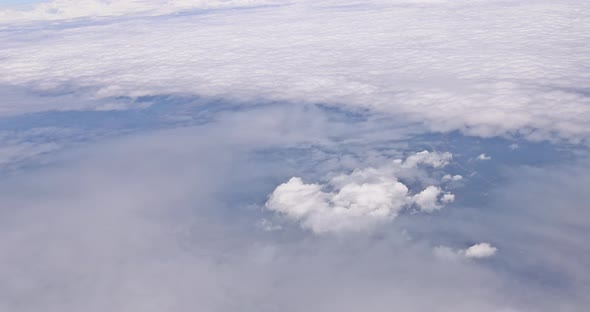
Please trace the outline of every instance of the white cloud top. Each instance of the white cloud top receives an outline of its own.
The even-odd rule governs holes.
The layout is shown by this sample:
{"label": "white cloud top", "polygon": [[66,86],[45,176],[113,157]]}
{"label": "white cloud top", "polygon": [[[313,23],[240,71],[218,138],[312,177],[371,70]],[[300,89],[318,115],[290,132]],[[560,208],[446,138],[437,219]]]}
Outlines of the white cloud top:
{"label": "white cloud top", "polygon": [[425,164],[435,168],[443,167],[447,165],[452,159],[452,154],[448,152],[438,153],[436,152],[432,153],[426,150],[415,154],[410,156],[404,161],[403,166],[407,168],[413,168],[421,164]]}
{"label": "white cloud top", "polygon": [[442,177],[443,181],[459,181],[463,179],[463,176],[459,175],[453,175],[447,174]]}
{"label": "white cloud top", "polygon": [[[18,85],[45,90],[60,90],[81,87],[95,97],[128,96],[180,93],[244,100],[259,99],[325,103],[404,116],[438,131],[458,130],[471,135],[488,136],[518,134],[532,140],[556,138],[579,142],[590,138],[590,98],[586,90],[590,80],[587,69],[590,64],[587,35],[590,31],[590,1],[516,1],[294,1],[288,5],[264,7],[248,10],[223,10],[204,12],[185,11],[185,7],[204,8],[225,6],[261,5],[267,1],[103,1],[87,0],[82,2],[61,0],[38,6],[34,14],[23,17],[12,11],[1,11],[0,18],[6,31],[0,34],[0,84]],[[134,16],[139,11],[185,13],[143,18],[108,18],[100,21],[52,22],[51,27],[20,26],[13,19],[35,20],[42,15],[63,18],[100,15]]]}
{"label": "white cloud top", "polygon": [[487,155],[484,153],[482,154],[481,154],[476,158],[479,160],[491,160],[492,158],[492,157]]}
{"label": "white cloud top", "polygon": [[478,259],[487,258],[495,255],[498,249],[487,243],[479,243],[474,245],[473,245],[466,249],[456,250],[446,246],[438,246],[433,249],[434,255],[439,258],[445,260],[456,260],[468,258],[471,259]]}
{"label": "white cloud top", "polygon": [[475,245],[474,245],[465,250],[465,256],[469,258],[486,258],[492,256],[497,252],[497,248],[492,246],[488,243],[480,243]]}
{"label": "white cloud top", "polygon": [[[267,209],[281,214],[292,220],[300,222],[301,226],[311,230],[316,233],[361,232],[371,231],[376,227],[394,219],[402,209],[414,204],[420,211],[431,212],[442,208],[444,204],[454,201],[454,195],[449,193],[443,194],[442,188],[435,186],[429,186],[415,195],[411,195],[409,188],[397,179],[397,174],[403,170],[409,170],[403,166],[401,161],[393,161],[389,165],[379,168],[358,169],[349,174],[343,174],[332,178],[325,184],[306,184],[300,177],[293,177],[289,181],[278,186],[270,196],[266,204]],[[453,157],[448,153],[424,152],[410,156],[403,164],[407,163],[408,159],[415,159],[416,155],[429,155],[427,162],[412,162],[415,164],[422,163],[427,166],[439,167],[444,165],[439,160]]]}

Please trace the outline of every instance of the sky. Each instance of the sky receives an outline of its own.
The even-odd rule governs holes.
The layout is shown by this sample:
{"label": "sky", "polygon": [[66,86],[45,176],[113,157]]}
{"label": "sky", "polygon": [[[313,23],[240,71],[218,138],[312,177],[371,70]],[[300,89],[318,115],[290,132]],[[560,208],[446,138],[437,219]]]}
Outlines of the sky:
{"label": "sky", "polygon": [[0,311],[132,311],[377,311],[586,312],[590,306],[590,246],[590,193],[590,4],[567,0],[198,0],[80,0],[55,0],[19,6],[17,1],[0,2]]}

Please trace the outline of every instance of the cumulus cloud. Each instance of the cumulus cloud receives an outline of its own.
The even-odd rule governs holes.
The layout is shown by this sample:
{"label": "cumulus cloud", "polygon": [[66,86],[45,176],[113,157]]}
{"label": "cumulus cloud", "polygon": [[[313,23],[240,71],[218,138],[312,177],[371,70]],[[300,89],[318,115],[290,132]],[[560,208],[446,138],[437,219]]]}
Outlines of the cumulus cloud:
{"label": "cumulus cloud", "polygon": [[456,250],[446,246],[438,246],[433,249],[434,255],[441,259],[448,260],[457,260],[465,258],[478,259],[487,258],[495,255],[497,251],[497,248],[492,246],[488,243],[479,243],[474,245],[473,245],[466,249]]}
{"label": "cumulus cloud", "polygon": [[279,2],[275,0],[166,0],[81,0],[74,1],[70,0],[53,0],[36,4],[29,8],[11,9],[0,10],[0,23],[26,22],[48,20],[62,20],[92,17],[108,17],[126,15],[132,15],[150,16],[168,14],[185,10],[196,9],[204,9],[245,7],[275,3]]}
{"label": "cumulus cloud", "polygon": [[440,198],[441,202],[446,203],[450,203],[454,201],[455,199],[455,195],[451,193],[446,193]]}
{"label": "cumulus cloud", "polygon": [[480,243],[472,246],[468,248],[464,251],[466,257],[471,258],[486,258],[492,256],[496,253],[497,249],[497,248],[492,246],[488,243]]}
{"label": "cumulus cloud", "polygon": [[451,160],[452,154],[423,151],[410,156],[404,161],[396,160],[381,168],[368,168],[355,170],[349,174],[342,174],[334,177],[324,184],[306,184],[300,177],[293,177],[288,181],[276,187],[266,203],[266,208],[301,223],[301,226],[319,234],[331,232],[367,232],[382,224],[386,223],[394,219],[402,209],[415,204],[420,211],[431,212],[442,208],[444,204],[454,201],[454,195],[450,193],[443,193],[442,188],[432,185],[427,187],[415,195],[411,195],[408,187],[398,180],[397,174],[406,168],[408,163],[413,168],[419,164],[437,167],[443,166],[447,163],[440,159]]}
{"label": "cumulus cloud", "polygon": [[444,180],[442,181],[459,181],[463,179],[463,176],[461,175],[455,175],[445,174],[442,179]]}
{"label": "cumulus cloud", "polygon": [[443,167],[447,165],[452,159],[452,154],[448,152],[438,153],[440,152],[431,152],[424,150],[408,157],[403,163],[403,166],[409,168],[413,168],[421,164],[428,165],[435,168]]}
{"label": "cumulus cloud", "polygon": [[426,189],[415,195],[413,197],[414,202],[419,206],[421,210],[428,211],[430,212],[435,210],[440,209],[439,203],[439,196],[442,192],[441,188],[434,186],[430,186],[426,188]]}
{"label": "cumulus cloud", "polygon": [[492,158],[492,157],[487,155],[484,153],[480,154],[477,158],[477,160],[491,160]]}

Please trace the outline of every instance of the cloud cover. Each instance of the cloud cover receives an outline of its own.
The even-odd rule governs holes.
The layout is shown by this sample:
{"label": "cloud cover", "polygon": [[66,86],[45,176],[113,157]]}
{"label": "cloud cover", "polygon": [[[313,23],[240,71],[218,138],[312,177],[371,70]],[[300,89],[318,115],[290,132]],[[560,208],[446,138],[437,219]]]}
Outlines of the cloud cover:
{"label": "cloud cover", "polygon": [[[490,185],[470,190],[485,199],[435,213],[404,214],[400,211],[414,204],[417,211],[430,212],[455,199],[438,185],[444,172],[420,171],[423,166],[443,167],[451,161],[449,155],[422,152],[382,167],[385,159],[392,159],[410,144],[425,143],[396,141],[408,137],[399,120],[420,122],[437,131],[459,130],[481,136],[519,133],[530,139],[561,138],[576,141],[587,137],[587,4],[564,1],[433,1],[309,2],[298,5],[239,10],[199,10],[169,9],[146,11],[125,1],[103,10],[114,17],[96,19],[92,11],[78,11],[76,2],[65,3],[81,19],[39,22],[35,11],[21,22],[4,24],[0,33],[0,78],[10,99],[0,104],[3,116],[32,115],[32,122],[54,118],[37,112],[82,110],[85,114],[62,115],[53,122],[60,127],[69,117],[97,127],[77,129],[85,140],[93,129],[107,127],[113,114],[91,123],[96,110],[135,109],[136,102],[118,99],[140,95],[185,94],[241,99],[236,106],[253,105],[252,111],[217,113],[211,125],[163,131],[156,122],[145,132],[62,154],[47,167],[0,177],[0,308],[9,311],[185,311],[197,307],[211,311],[361,311],[510,311],[583,311],[588,305],[587,191],[587,161],[570,168],[527,169],[513,170],[515,185],[501,185],[501,192],[488,195]],[[35,142],[17,135],[29,125],[18,119],[2,119],[0,166],[37,158],[60,147],[41,140],[48,137],[43,130]],[[336,232],[369,230],[398,217],[377,235],[353,235],[343,242],[329,235],[315,235],[286,227],[267,234],[257,225],[278,210],[288,219],[312,229]],[[306,106],[284,110],[303,102],[322,102],[356,118],[383,118],[380,125],[369,119],[366,124],[329,124],[324,116]],[[491,261],[444,261],[432,256],[432,247],[441,244],[468,249],[446,250],[461,257],[490,255],[498,248]],[[268,193],[283,199],[273,211],[261,209]],[[161,112],[158,117],[194,117],[182,110]],[[290,101],[280,108],[261,105],[259,99]],[[500,163],[502,155],[494,152],[494,161],[482,162],[481,166]],[[356,109],[370,109],[370,117],[354,115]],[[291,181],[277,194],[280,181]],[[274,224],[265,224],[267,229],[280,229]],[[505,202],[489,204],[504,196]]]}
{"label": "cloud cover", "polygon": [[180,0],[79,0],[75,1],[69,0],[54,0],[43,2],[25,7],[17,8],[8,8],[0,11],[0,23],[18,23],[49,20],[63,20],[83,18],[110,17],[126,15],[137,16],[154,16],[198,9],[240,8],[276,3],[276,0]]}
{"label": "cloud cover", "polygon": [[[263,99],[343,105],[351,109],[364,109],[399,116],[423,123],[435,131],[458,131],[477,136],[516,135],[534,140],[555,139],[583,142],[589,137],[590,101],[586,87],[590,84],[588,46],[590,7],[586,2],[560,1],[491,1],[371,1],[363,2],[305,1],[248,10],[223,10],[131,19],[114,17],[100,22],[85,19],[74,23],[59,22],[48,28],[5,23],[0,38],[0,69],[3,73],[0,83],[44,90],[61,89],[65,84],[83,88],[94,97],[129,96],[177,93],[224,97],[245,100]],[[137,8],[184,7],[185,2],[122,1],[104,3],[108,8],[88,8],[97,12],[129,13]],[[205,2],[196,3],[203,6],[255,4],[259,2]],[[50,4],[75,9],[83,6],[70,2],[57,1]]]}

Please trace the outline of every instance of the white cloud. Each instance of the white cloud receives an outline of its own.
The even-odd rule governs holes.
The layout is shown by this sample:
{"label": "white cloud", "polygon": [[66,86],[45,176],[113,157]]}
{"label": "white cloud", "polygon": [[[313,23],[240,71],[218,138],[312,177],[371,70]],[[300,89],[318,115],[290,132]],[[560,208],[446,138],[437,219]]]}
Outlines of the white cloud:
{"label": "white cloud", "polygon": [[442,152],[444,153],[436,152],[431,152],[424,150],[408,157],[403,163],[403,166],[409,168],[413,168],[421,164],[427,165],[436,168],[443,167],[449,164],[452,159],[452,154],[448,152]]}
{"label": "white cloud", "polygon": [[[1,83],[50,90],[65,85],[83,87],[94,97],[147,95],[177,93],[224,97],[243,100],[283,100],[297,102],[319,102],[404,116],[407,120],[420,122],[437,131],[458,131],[485,137],[510,134],[518,134],[532,140],[556,138],[579,142],[590,137],[590,99],[584,91],[590,82],[585,69],[589,63],[586,41],[588,30],[589,3],[568,1],[490,1],[384,1],[355,2],[351,1],[295,1],[296,5],[240,10],[215,11],[207,14],[183,14],[136,19],[112,18],[99,23],[57,22],[48,27],[22,27],[16,24],[4,24],[0,40]],[[53,18],[57,8],[60,18],[92,15],[97,12],[114,15],[140,11],[173,11],[186,7],[205,7],[259,4],[251,1],[139,1],[81,2],[60,0],[39,7],[39,14]],[[19,16],[13,12],[3,12],[5,22]]]}
{"label": "white cloud", "polygon": [[424,190],[417,194],[413,196],[413,200],[421,210],[429,212],[440,209],[441,207],[439,204],[439,197],[443,191],[439,187],[433,186],[429,186]]}
{"label": "white cloud", "polygon": [[463,179],[463,176],[461,175],[453,175],[447,174],[443,176],[442,180],[445,181],[459,181]]}
{"label": "white cloud", "polygon": [[482,154],[481,154],[476,158],[479,160],[491,160],[492,158],[492,157],[487,155],[484,153]]}
{"label": "white cloud", "polygon": [[440,199],[442,203],[450,203],[454,201],[455,199],[455,195],[451,193],[445,193]]}
{"label": "white cloud", "polygon": [[485,258],[493,256],[497,251],[497,248],[492,246],[488,243],[480,243],[472,246],[465,250],[465,256],[469,258]]}
{"label": "white cloud", "polygon": [[487,258],[492,256],[496,254],[497,248],[492,246],[488,243],[478,243],[466,249],[456,250],[446,246],[438,246],[433,249],[434,255],[441,259],[446,260],[458,260],[466,258],[476,259]]}
{"label": "white cloud", "polygon": [[[395,161],[381,168],[374,168],[358,169],[348,174],[343,174],[333,177],[325,184],[306,184],[300,177],[293,177],[289,181],[278,186],[271,194],[266,204],[266,208],[272,211],[277,212],[293,220],[300,222],[302,227],[309,229],[316,233],[341,232],[367,232],[382,224],[386,223],[394,219],[402,209],[415,204],[420,211],[431,212],[442,208],[444,203],[448,203],[454,201],[454,195],[449,193],[443,194],[442,189],[436,186],[429,186],[417,194],[411,195],[408,187],[398,180],[397,175],[401,170],[407,170],[405,164],[411,159],[414,166],[423,161],[415,161],[417,154],[420,160],[432,160],[423,156],[429,153],[425,151],[408,157],[405,162]],[[428,165],[443,166],[440,162],[425,161]],[[451,154],[443,154],[446,158],[451,159]]]}

